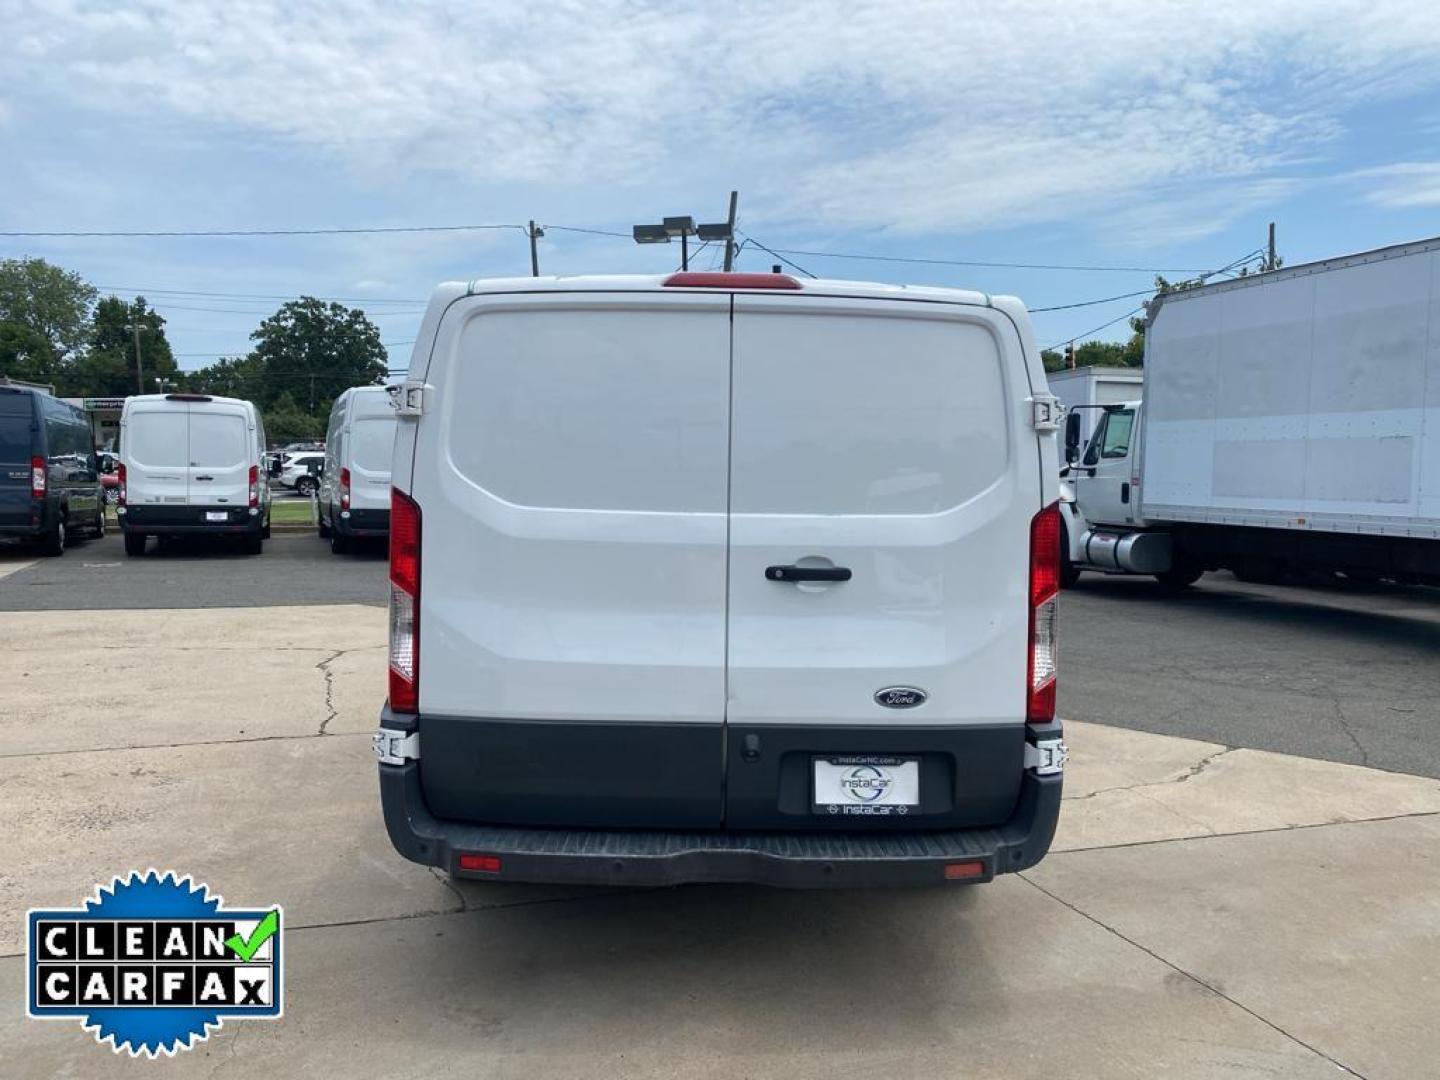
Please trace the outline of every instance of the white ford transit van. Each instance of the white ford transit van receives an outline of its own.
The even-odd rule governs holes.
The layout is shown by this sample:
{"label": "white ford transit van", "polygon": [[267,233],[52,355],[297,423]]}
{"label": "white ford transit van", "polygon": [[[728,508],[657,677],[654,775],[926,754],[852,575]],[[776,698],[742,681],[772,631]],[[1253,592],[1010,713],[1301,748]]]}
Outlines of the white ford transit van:
{"label": "white ford transit van", "polygon": [[121,414],[119,480],[117,512],[128,556],[144,555],[147,536],[222,534],[241,536],[248,554],[259,554],[270,530],[270,497],[262,466],[265,440],[262,420],[254,404],[246,400],[189,393],[132,396],[126,399]]}
{"label": "white ford transit van", "polygon": [[379,385],[346,389],[335,401],[328,424],[322,477],[319,492],[318,529],[320,537],[330,539],[333,553],[343,553],[355,537],[385,537],[389,532],[391,469],[396,413],[388,389]]}
{"label": "white ford transit van", "polygon": [[389,696],[375,740],[386,829],[400,854],[458,875],[511,880],[632,884],[719,881],[832,886],[974,882],[1033,865],[1047,852],[1057,820],[1065,751],[1054,713],[1058,531],[1055,409],[1022,303],[971,292],[791,278],[780,274],[684,273],[670,276],[492,280],[442,286],[431,300],[399,399],[392,508]]}

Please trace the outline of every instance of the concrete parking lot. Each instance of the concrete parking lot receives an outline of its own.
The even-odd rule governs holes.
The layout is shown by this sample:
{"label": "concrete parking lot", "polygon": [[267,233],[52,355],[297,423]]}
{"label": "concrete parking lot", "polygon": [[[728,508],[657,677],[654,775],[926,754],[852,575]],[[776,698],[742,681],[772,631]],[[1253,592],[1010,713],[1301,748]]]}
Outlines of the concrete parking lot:
{"label": "concrete parking lot", "polygon": [[[338,558],[312,536],[277,536],[258,559],[203,548],[126,561],[115,538],[74,547],[59,561],[0,550],[0,810],[11,827],[0,871],[0,1059],[5,1077],[103,1076],[159,1070],[190,1076],[829,1076],[857,1070],[892,1077],[1433,1076],[1439,1046],[1432,1022],[1440,959],[1440,772],[1435,755],[1440,599],[1432,590],[1255,587],[1215,574],[1186,597],[1163,597],[1146,581],[1088,580],[1063,599],[1062,709],[1074,755],[1056,850],[1039,868],[980,887],[916,892],[795,893],[729,886],[634,892],[455,883],[395,856],[381,827],[369,738],[384,691],[384,562],[379,552]],[[232,1022],[196,1049],[164,1065],[115,1057],[72,1024],[24,1019],[23,919],[29,906],[72,906],[113,874],[151,866],[193,874],[234,904],[285,904],[289,964],[283,1020]]]}

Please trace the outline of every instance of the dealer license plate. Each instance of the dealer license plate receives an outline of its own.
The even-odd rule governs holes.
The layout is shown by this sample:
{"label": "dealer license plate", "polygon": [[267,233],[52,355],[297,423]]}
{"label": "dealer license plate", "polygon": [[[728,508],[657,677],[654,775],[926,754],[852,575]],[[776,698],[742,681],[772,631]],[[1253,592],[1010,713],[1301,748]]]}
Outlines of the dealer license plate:
{"label": "dealer license plate", "polygon": [[866,815],[885,816],[906,814],[919,807],[919,763],[918,758],[868,754],[864,755],[835,755],[813,758],[813,812],[837,815]]}
{"label": "dealer license plate", "polygon": [[205,517],[208,522],[223,522],[228,521],[229,517],[228,512],[222,511],[207,511]]}

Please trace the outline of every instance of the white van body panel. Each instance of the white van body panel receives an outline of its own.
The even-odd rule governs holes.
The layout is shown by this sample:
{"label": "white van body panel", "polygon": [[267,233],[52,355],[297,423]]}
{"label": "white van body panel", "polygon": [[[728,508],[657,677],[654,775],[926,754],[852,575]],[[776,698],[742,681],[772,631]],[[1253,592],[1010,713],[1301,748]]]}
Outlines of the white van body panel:
{"label": "white van body panel", "polygon": [[[424,566],[443,568],[442,584],[422,586],[421,697],[423,710],[441,715],[722,723],[724,712],[726,492],[729,296],[658,294],[620,299],[602,292],[563,296],[474,296],[454,303],[443,320],[428,370],[439,412],[420,426],[414,453],[434,466],[414,476],[410,492],[422,507]],[[636,431],[630,414],[673,417]]]}
{"label": "white van body panel", "polygon": [[[904,718],[911,725],[1016,722],[1017,697],[1026,677],[1028,618],[1025,575],[1016,573],[1016,538],[1024,538],[1042,499],[1022,344],[1007,318],[984,306],[878,300],[742,295],[736,299],[732,428],[728,719],[734,723],[875,723],[895,715],[874,700],[875,691],[897,684],[923,689],[930,701]],[[765,578],[766,567],[790,563],[849,567],[854,578],[841,583],[778,583]]]}
{"label": "white van body panel", "polygon": [[366,386],[347,389],[335,401],[327,429],[324,472],[321,480],[321,500],[334,515],[340,512],[339,489],[342,469],[349,469],[351,477],[350,509],[355,511],[388,510],[396,413],[390,395],[384,386]]}

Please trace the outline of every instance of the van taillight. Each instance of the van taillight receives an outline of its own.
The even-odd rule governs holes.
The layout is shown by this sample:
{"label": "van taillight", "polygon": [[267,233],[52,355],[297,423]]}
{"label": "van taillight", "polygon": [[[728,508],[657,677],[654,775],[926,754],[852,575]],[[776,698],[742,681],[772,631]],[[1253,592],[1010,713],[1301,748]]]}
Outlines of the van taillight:
{"label": "van taillight", "polygon": [[1054,720],[1056,701],[1056,658],[1057,610],[1059,589],[1061,524],[1058,502],[1041,510],[1032,520],[1030,533],[1029,612],[1030,635],[1028,669],[1026,720],[1031,723],[1048,723]]}
{"label": "van taillight", "polygon": [[32,456],[31,461],[31,497],[37,499],[45,497],[47,488],[47,476],[46,459],[42,456]]}
{"label": "van taillight", "polygon": [[349,509],[351,501],[351,471],[347,468],[342,468],[340,475],[340,503],[342,509]]}
{"label": "van taillight", "polygon": [[390,580],[389,631],[389,703],[392,711],[410,713],[418,712],[418,623],[420,596],[420,508],[413,500],[392,487],[389,556]]}
{"label": "van taillight", "polygon": [[117,464],[117,477],[116,502],[117,506],[122,506],[126,505],[127,492],[127,469],[123,462]]}
{"label": "van taillight", "polygon": [[248,505],[252,508],[258,507],[259,503],[259,472],[258,465],[250,465],[248,473]]}

